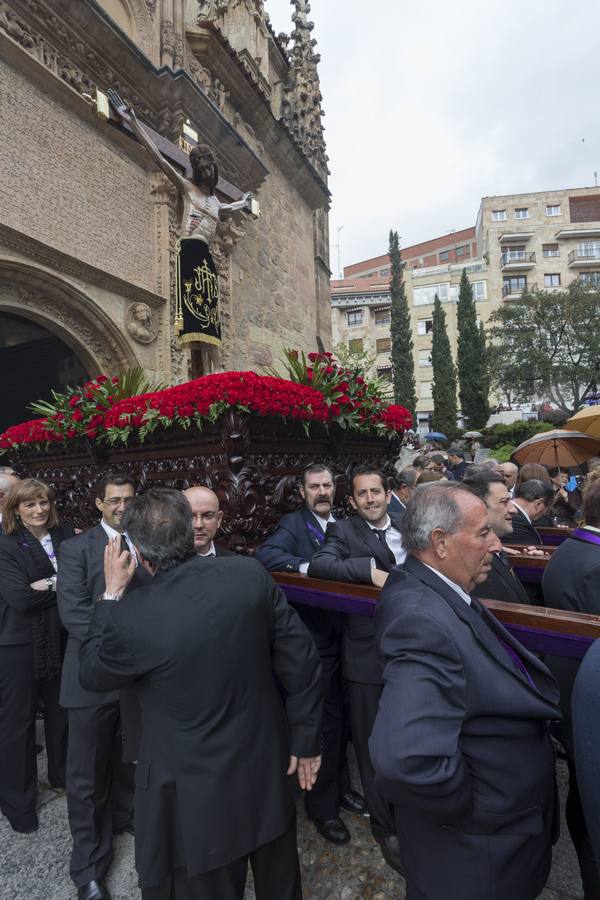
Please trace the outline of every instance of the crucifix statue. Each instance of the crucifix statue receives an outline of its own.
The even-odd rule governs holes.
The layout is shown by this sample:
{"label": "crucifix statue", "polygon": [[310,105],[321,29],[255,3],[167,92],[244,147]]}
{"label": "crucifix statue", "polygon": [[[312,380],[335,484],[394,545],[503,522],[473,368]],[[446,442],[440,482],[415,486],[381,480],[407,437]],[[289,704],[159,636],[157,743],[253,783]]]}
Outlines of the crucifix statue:
{"label": "crucifix statue", "polygon": [[219,175],[217,163],[211,148],[205,145],[198,145],[191,150],[189,157],[192,173],[191,179],[182,176],[170,162],[164,158],[159,149],[137,118],[134,110],[123,102],[117,93],[111,90],[108,94],[112,105],[120,119],[126,123],[176,189],[182,200],[182,216],[180,224],[180,237],[177,243],[177,302],[175,328],[182,344],[202,344],[202,372],[205,374],[218,368],[218,349],[221,344],[221,328],[219,314],[219,292],[218,275],[210,250],[211,245],[214,240],[220,216],[248,208],[252,195],[248,192],[238,201],[231,203],[221,203],[215,193]]}

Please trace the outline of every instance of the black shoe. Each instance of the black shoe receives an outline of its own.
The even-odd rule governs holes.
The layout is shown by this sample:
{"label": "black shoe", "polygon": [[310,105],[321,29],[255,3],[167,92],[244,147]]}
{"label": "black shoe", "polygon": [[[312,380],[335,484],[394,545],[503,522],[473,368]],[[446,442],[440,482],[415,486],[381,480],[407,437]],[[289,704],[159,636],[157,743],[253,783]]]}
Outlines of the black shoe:
{"label": "black shoe", "polygon": [[367,807],[364,798],[357,791],[349,790],[340,796],[340,806],[347,811],[357,815],[363,816],[368,815]]}
{"label": "black shoe", "polygon": [[131,822],[121,827],[114,827],[114,835],[120,835],[126,833],[133,835],[135,835],[133,822]]}
{"label": "black shoe", "polygon": [[39,824],[38,817],[36,811],[25,815],[13,818],[9,818],[9,822],[13,831],[24,834],[34,833],[38,830]]}
{"label": "black shoe", "polygon": [[397,835],[388,833],[384,835],[374,835],[375,840],[378,842],[383,856],[388,865],[404,877],[405,873],[401,858],[399,840]]}
{"label": "black shoe", "polygon": [[329,842],[340,845],[348,843],[351,839],[350,833],[341,818],[337,818],[324,820],[312,819],[312,821],[319,833]]}
{"label": "black shoe", "polygon": [[103,879],[101,878],[96,880],[93,880],[78,888],[78,900],[112,900],[111,895]]}

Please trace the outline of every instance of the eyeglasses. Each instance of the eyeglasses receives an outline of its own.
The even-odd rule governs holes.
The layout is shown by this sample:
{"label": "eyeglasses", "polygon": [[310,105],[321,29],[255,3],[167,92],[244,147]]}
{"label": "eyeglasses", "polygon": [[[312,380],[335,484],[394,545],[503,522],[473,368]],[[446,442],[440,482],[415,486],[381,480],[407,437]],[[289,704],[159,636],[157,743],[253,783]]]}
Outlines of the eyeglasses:
{"label": "eyeglasses", "polygon": [[127,505],[135,498],[131,497],[115,497],[108,500],[101,499],[101,502],[106,505],[112,508],[116,508],[120,505]]}

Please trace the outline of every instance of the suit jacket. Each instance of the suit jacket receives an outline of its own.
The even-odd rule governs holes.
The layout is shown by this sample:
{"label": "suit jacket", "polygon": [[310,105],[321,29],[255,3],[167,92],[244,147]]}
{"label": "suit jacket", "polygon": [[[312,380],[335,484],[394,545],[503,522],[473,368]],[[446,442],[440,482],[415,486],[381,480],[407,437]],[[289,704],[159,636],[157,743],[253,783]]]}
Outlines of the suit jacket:
{"label": "suit jacket", "polygon": [[96,604],[89,632],[81,649],[81,681],[87,690],[110,691],[131,683],[141,702],[143,727],[136,773],[135,822],[136,862],[142,888],[155,885],[177,867],[186,866],[188,877],[230,863],[284,833],[289,826],[297,793],[297,777],[286,777],[290,754],[307,757],[318,753],[321,706],[320,664],[312,639],[283,594],[259,563],[244,557],[206,560],[195,556],[170,571],[157,574],[151,584],[130,593],[119,602],[103,601]]}
{"label": "suit jacket", "polygon": [[508,545],[518,544],[531,545],[542,545],[542,540],[533,523],[529,522],[519,509],[513,515],[513,532],[505,536],[501,539],[502,543]]}
{"label": "suit jacket", "polygon": [[403,514],[406,508],[406,507],[397,497],[393,491],[392,493],[390,502],[387,507],[388,514],[396,516],[399,520]]}
{"label": "suit jacket", "polygon": [[215,543],[215,554],[217,558],[228,557],[233,557],[239,555],[235,553],[235,552],[223,547],[222,547]]}
{"label": "suit jacket", "polygon": [[[57,596],[54,590],[40,591],[32,589],[29,585],[34,581],[54,576],[55,571],[41,544],[31,535],[25,541],[17,534],[0,534],[0,645],[27,644],[32,643],[32,614],[48,609],[56,608]],[[50,529],[55,555],[63,540],[74,536],[74,529],[69,524],[60,524]]]}
{"label": "suit jacket", "polygon": [[[112,691],[104,694],[92,693],[82,687],[79,680],[79,652],[82,641],[88,630],[96,599],[105,591],[104,564],[104,550],[108,542],[108,536],[100,523],[93,528],[61,544],[59,557],[57,593],[60,618],[69,636],[63,664],[60,697],[60,704],[66,708],[74,708],[103,705],[119,699],[117,693]],[[129,590],[149,581],[151,577],[142,566],[137,566],[134,578],[128,589]]]}
{"label": "suit jacket", "polygon": [[[255,558],[259,560],[268,571],[287,571],[298,572],[302,563],[311,561],[314,555],[325,543],[325,534],[319,522],[306,506],[283,517],[274,533],[268,537],[256,551]],[[339,656],[341,651],[343,615],[339,612],[298,604],[296,611],[311,633],[321,656]]]}
{"label": "suit jacket", "polygon": [[[600,546],[574,538],[569,538],[556,548],[545,569],[542,580],[542,588],[546,606],[581,613],[600,615]],[[580,665],[579,660],[549,655],[546,659],[547,664],[558,681],[561,692],[561,706],[564,716],[559,733],[568,754],[573,758],[574,750],[572,741],[571,704],[571,697],[574,681]]]}
{"label": "suit jacket", "polygon": [[576,769],[579,792],[582,802],[587,826],[595,859],[600,859],[600,765],[598,725],[600,721],[600,640],[596,640],[587,652],[581,663],[575,682],[572,695],[573,725]]}
{"label": "suit jacket", "polygon": [[[411,555],[402,566],[394,569],[383,590],[375,615],[378,650],[384,667],[384,687],[369,747],[379,789],[397,808],[397,827],[409,884],[418,900],[491,900],[495,898],[530,900],[542,891],[551,865],[551,841],[557,820],[554,784],[554,756],[547,723],[560,716],[557,685],[542,662],[520,645],[475,598],[470,607],[449,585]],[[536,686],[520,671],[500,640],[510,647],[526,667]]]}
{"label": "suit jacket", "polygon": [[477,597],[511,603],[530,604],[530,600],[525,588],[510,566],[509,561],[505,562],[495,553],[492,558],[492,568],[486,580],[476,586],[472,593]]}
{"label": "suit jacket", "polygon": [[[376,568],[389,572],[392,568],[383,546],[367,523],[357,515],[348,519],[328,525],[325,543],[312,559],[307,573],[311,577],[332,580],[371,584],[371,560],[375,558]],[[374,627],[372,618],[358,615],[346,615],[343,623],[342,664],[343,673],[349,680],[369,684],[382,684],[381,668],[375,651],[374,638]],[[400,524],[397,517],[390,515],[391,524],[398,529]]]}

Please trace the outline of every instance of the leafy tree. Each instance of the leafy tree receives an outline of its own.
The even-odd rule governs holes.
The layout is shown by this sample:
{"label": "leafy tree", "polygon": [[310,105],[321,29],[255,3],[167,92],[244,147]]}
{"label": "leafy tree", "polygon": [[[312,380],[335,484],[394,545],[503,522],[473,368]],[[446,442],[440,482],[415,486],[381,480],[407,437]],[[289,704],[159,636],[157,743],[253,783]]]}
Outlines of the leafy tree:
{"label": "leafy tree", "polygon": [[433,370],[433,383],[432,388],[433,410],[432,430],[442,432],[452,440],[456,433],[457,429],[456,371],[452,356],[449,339],[446,327],[446,315],[439,298],[436,293],[432,321],[432,341],[431,362]]}
{"label": "leafy tree", "polygon": [[403,276],[404,263],[402,263],[398,232],[391,230],[389,236],[389,254],[391,265],[391,281],[390,285],[391,301],[391,321],[390,325],[391,341],[391,355],[394,395],[395,402],[403,405],[410,411],[416,428],[416,407],[417,403],[414,367],[413,345],[410,315]]}
{"label": "leafy tree", "polygon": [[476,309],[472,289],[467,277],[466,269],[463,269],[461,278],[457,308],[458,349],[457,353],[459,389],[461,408],[470,428],[484,428],[490,415],[489,399],[489,379],[486,360],[485,334],[482,327],[477,326]]}
{"label": "leafy tree", "polygon": [[586,393],[597,386],[600,376],[600,291],[575,280],[566,291],[537,291],[524,294],[520,301],[507,302],[491,316],[489,334],[491,341],[490,359],[492,380],[505,394],[509,391],[517,398],[531,400],[536,397],[553,402],[563,412],[570,415],[577,411]]}

